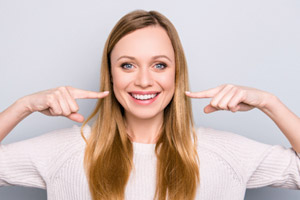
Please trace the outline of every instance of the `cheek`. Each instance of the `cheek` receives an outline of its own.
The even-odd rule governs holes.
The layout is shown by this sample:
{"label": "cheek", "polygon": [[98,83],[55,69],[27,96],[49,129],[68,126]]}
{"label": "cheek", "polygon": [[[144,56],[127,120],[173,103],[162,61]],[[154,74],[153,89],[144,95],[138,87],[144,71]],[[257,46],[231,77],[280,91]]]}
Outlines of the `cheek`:
{"label": "cheek", "polygon": [[175,75],[171,74],[170,74],[167,76],[162,78],[161,81],[164,92],[164,96],[163,101],[161,105],[162,107],[163,105],[162,109],[165,109],[166,107],[170,102],[174,95],[175,89]]}
{"label": "cheek", "polygon": [[122,75],[117,69],[112,69],[112,79],[114,92],[117,93],[124,87],[126,83],[126,79]]}
{"label": "cheek", "polygon": [[127,93],[126,90],[127,87],[130,83],[130,79],[129,77],[122,74],[117,71],[113,71],[112,73],[113,85],[113,90],[116,97],[119,102],[123,105],[124,97],[125,93]]}
{"label": "cheek", "polygon": [[173,72],[169,72],[171,73],[168,73],[161,77],[160,82],[162,86],[164,89],[165,90],[169,92],[174,93],[175,85],[175,73]]}

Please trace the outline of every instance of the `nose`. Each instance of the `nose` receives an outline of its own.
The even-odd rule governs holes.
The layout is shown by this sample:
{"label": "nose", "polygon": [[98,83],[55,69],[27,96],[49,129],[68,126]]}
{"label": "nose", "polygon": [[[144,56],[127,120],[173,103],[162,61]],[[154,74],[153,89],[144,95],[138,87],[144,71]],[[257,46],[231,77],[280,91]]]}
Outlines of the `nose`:
{"label": "nose", "polygon": [[141,88],[146,88],[153,85],[153,79],[151,73],[148,68],[141,67],[138,72],[137,75],[136,79],[135,80],[135,85],[138,86],[143,87]]}

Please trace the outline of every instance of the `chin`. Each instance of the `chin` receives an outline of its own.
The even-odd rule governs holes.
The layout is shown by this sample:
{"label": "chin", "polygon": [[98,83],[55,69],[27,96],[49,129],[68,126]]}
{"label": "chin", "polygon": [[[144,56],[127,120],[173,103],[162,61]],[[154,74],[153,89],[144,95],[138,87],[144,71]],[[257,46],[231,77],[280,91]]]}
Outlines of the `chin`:
{"label": "chin", "polygon": [[161,114],[164,111],[153,112],[153,110],[148,111],[146,110],[136,110],[133,112],[129,112],[127,113],[135,118],[144,120],[151,119]]}

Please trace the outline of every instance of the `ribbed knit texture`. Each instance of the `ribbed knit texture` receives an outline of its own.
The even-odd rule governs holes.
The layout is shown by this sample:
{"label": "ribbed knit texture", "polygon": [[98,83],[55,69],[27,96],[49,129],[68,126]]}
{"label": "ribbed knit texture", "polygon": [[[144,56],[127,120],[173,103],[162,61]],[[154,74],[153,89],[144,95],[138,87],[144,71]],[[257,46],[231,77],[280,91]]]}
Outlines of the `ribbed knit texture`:
{"label": "ribbed knit texture", "polygon": [[[257,142],[233,133],[206,128],[201,127],[197,130],[198,142],[197,150],[200,158],[200,184],[197,190],[196,199],[207,200],[239,200],[244,199],[246,188],[254,188],[266,186],[281,187],[295,189],[300,189],[300,156],[291,148],[287,148],[277,145],[273,146]],[[6,145],[0,145],[0,186],[13,185],[17,185],[47,189],[47,195],[49,200],[91,200],[87,181],[83,167],[83,162],[85,143],[80,134],[80,127],[74,125],[72,128],[59,130],[48,133],[38,137]],[[125,193],[126,200],[153,200],[155,189],[156,163],[157,160],[154,152],[155,144],[145,144],[133,142],[134,152],[134,168],[130,176]],[[87,138],[90,132],[90,127],[87,126],[84,131]]]}

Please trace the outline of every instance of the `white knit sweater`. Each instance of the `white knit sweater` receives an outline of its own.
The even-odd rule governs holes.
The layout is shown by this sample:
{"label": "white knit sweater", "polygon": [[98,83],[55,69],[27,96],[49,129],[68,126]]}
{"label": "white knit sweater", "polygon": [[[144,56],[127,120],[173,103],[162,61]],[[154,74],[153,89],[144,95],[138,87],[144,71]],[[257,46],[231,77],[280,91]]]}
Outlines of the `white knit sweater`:
{"label": "white knit sweater", "polygon": [[[266,145],[232,133],[206,128],[199,128],[197,132],[198,140],[198,152],[200,160],[200,185],[197,190],[196,199],[207,200],[240,200],[244,198],[246,188],[254,188],[268,186],[281,187],[295,189],[300,189],[300,156],[290,148],[288,149],[278,145],[274,146]],[[83,167],[83,160],[85,143],[80,134],[80,127],[75,126],[71,128],[54,131],[35,138],[6,145],[0,145],[0,186],[11,185],[17,185],[47,189],[47,195],[49,200],[87,200],[91,199],[86,178]],[[151,144],[133,143],[134,151],[134,161],[135,169],[131,174],[129,181],[126,187],[125,195],[127,200],[153,200],[155,189],[156,157],[154,152],[155,144]],[[87,137],[90,132],[90,127],[85,127],[85,134]]]}

